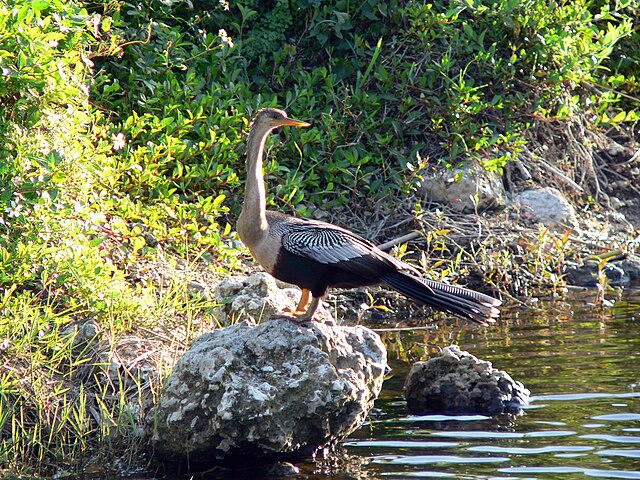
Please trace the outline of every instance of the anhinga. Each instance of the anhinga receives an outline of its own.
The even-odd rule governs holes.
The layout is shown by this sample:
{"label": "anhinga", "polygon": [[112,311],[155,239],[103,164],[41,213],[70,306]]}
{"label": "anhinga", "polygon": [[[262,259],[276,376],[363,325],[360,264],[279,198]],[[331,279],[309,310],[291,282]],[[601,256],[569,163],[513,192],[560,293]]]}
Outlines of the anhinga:
{"label": "anhinga", "polygon": [[263,153],[267,137],[273,129],[282,126],[309,127],[309,123],[291,118],[282,110],[267,108],[259,111],[251,125],[247,145],[247,177],[245,197],[237,228],[240,237],[258,263],[269,273],[282,281],[299,286],[302,290],[301,300],[291,318],[300,322],[312,319],[321,299],[331,287],[351,288],[380,284],[385,284],[417,302],[483,324],[495,321],[499,314],[499,300],[475,291],[422,278],[415,268],[387,254],[368,241],[350,231],[331,224],[314,220],[294,217],[280,213],[266,210],[266,195],[263,174]]}

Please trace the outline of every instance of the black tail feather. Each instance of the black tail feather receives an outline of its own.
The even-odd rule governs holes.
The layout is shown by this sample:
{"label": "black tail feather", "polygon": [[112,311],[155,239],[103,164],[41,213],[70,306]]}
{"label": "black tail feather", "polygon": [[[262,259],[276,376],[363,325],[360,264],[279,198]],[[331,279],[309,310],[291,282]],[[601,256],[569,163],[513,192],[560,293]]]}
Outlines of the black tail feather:
{"label": "black tail feather", "polygon": [[494,322],[501,312],[496,307],[500,305],[501,301],[487,295],[461,287],[416,277],[404,272],[396,271],[382,275],[380,279],[393,289],[418,302],[442,311],[448,312],[483,325]]}

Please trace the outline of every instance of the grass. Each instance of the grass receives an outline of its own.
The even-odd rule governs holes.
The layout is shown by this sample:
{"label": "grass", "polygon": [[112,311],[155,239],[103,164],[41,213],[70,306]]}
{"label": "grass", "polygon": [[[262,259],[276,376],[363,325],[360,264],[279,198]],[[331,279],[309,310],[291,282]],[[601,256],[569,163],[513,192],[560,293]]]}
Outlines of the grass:
{"label": "grass", "polygon": [[[401,245],[399,253],[439,278],[477,277],[506,294],[526,293],[531,285],[561,290],[565,266],[582,252],[566,234],[543,231],[520,239],[500,230],[485,243],[474,241],[481,216],[470,223],[444,210],[422,210],[416,191],[423,175],[435,164],[454,166],[474,158],[495,171],[508,170],[522,152],[535,149],[530,132],[553,128],[562,133],[580,121],[592,130],[621,128],[637,121],[637,1],[626,0],[604,5],[586,0],[552,5],[542,0],[483,2],[366,2],[244,1],[192,9],[155,0],[81,3],[52,0],[0,2],[0,246],[0,466],[22,475],[53,476],[138,462],[147,445],[145,417],[175,360],[200,333],[219,327],[215,302],[194,286],[193,279],[212,285],[222,276],[243,271],[247,254],[238,246],[233,227],[241,200],[245,136],[250,116],[263,106],[280,106],[296,117],[312,120],[315,127],[271,138],[264,167],[270,184],[268,203],[280,210],[332,220],[344,225],[358,219],[361,233],[374,225],[383,225],[386,239],[408,227],[424,230],[423,253]],[[596,209],[599,189],[586,182],[585,205]],[[594,138],[586,135],[568,143],[574,147]]]}
{"label": "grass", "polygon": [[191,291],[186,280],[166,278],[161,291],[155,288],[145,295],[146,311],[135,325],[128,325],[119,311],[115,311],[98,323],[89,314],[76,311],[57,312],[28,293],[5,295],[0,326],[4,340],[2,347],[3,367],[0,376],[0,429],[3,433],[0,453],[3,465],[21,471],[25,468],[24,459],[29,459],[27,471],[38,472],[48,475],[59,474],[63,471],[75,472],[93,465],[110,465],[117,461],[122,465],[139,464],[138,452],[145,449],[146,414],[155,401],[164,379],[179,356],[197,336],[216,327],[212,314],[217,304]]}

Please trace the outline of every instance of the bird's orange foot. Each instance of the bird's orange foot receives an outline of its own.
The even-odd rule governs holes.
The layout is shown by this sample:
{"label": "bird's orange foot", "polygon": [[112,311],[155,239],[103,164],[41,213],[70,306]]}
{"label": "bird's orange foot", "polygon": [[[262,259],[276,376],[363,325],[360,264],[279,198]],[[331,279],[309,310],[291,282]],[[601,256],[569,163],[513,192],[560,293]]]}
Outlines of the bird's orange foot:
{"label": "bird's orange foot", "polygon": [[304,323],[311,319],[302,317],[303,312],[288,310],[290,311],[283,311],[283,313],[274,315],[270,318],[273,320],[277,319],[280,320],[289,320],[299,324]]}
{"label": "bird's orange foot", "polygon": [[284,308],[282,313],[272,316],[271,319],[284,319],[292,321],[296,323],[301,324],[305,323],[309,321],[313,321],[322,323],[324,321],[321,315],[315,312],[311,318],[306,315],[307,312],[303,310],[292,310],[288,308]]}
{"label": "bird's orange foot", "polygon": [[295,320],[304,315],[307,312],[304,310],[292,309],[288,307],[286,307],[282,309],[282,313],[281,314],[277,314],[273,317],[271,318],[279,318]]}
{"label": "bird's orange foot", "polygon": [[293,315],[285,315],[287,314],[280,315],[276,318],[282,318],[290,320],[300,324],[310,321],[322,321],[322,319],[317,316],[316,312],[320,302],[320,298],[316,297],[312,299],[308,307],[307,306],[308,300],[311,296],[310,291],[303,288],[301,298],[294,312],[289,312]]}
{"label": "bird's orange foot", "polygon": [[293,315],[300,314],[304,313],[304,311],[300,311],[300,310],[287,307],[285,307],[282,309],[282,313],[289,313]]}

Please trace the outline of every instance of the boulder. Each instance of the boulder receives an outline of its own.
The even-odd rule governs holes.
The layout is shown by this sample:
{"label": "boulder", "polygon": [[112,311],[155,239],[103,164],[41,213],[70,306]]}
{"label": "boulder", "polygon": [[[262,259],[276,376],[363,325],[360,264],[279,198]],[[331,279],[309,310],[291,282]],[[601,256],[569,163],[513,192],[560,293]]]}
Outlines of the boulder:
{"label": "boulder", "polygon": [[363,327],[343,327],[314,322],[301,325],[288,320],[275,320],[256,325],[246,321],[202,336],[178,362],[167,381],[152,418],[154,431],[152,441],[158,455],[170,462],[246,464],[253,461],[271,461],[310,455],[317,449],[342,439],[361,425],[381,389],[386,367],[386,351],[377,334]]}
{"label": "boulder", "polygon": [[526,222],[535,224],[540,223],[546,226],[553,227],[561,226],[566,227],[577,227],[578,223],[574,207],[570,204],[560,191],[551,187],[546,188],[526,190],[515,196],[513,200],[513,204],[519,211],[520,219]]}
{"label": "boulder", "polygon": [[468,166],[453,170],[441,170],[423,180],[422,187],[427,197],[431,201],[452,207],[453,209],[463,213],[471,213],[477,210],[495,209],[503,209],[506,205],[506,196],[500,175],[495,171],[489,172],[481,165],[476,162]]}
{"label": "boulder", "polygon": [[405,389],[408,411],[413,414],[471,414],[494,415],[504,413],[516,414],[521,412],[521,407],[529,401],[529,391],[519,382],[512,379],[508,373],[493,368],[490,362],[480,360],[456,346],[451,346],[443,349],[442,355],[424,362],[414,364],[405,383]]}

